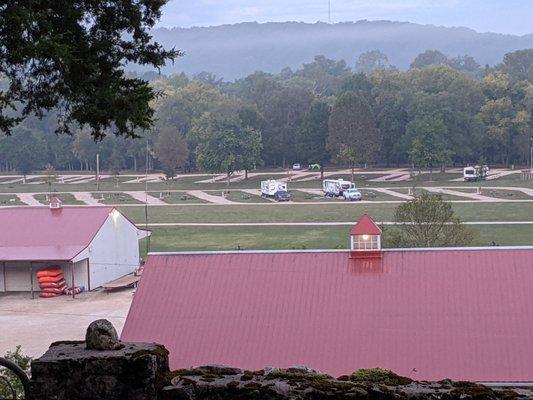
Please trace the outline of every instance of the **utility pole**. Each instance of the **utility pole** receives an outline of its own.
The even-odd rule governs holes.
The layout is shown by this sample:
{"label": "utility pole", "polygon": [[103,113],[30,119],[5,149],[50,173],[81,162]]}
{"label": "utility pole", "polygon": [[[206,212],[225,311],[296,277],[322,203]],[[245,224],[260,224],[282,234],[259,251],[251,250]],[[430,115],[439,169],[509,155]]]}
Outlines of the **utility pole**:
{"label": "utility pole", "polygon": [[331,0],[328,0],[328,23],[331,23]]}
{"label": "utility pole", "polygon": [[97,153],[96,156],[96,190],[99,191],[99,180],[100,176],[99,171],[99,153]]}
{"label": "utility pole", "polygon": [[[146,139],[146,149],[145,172],[145,228],[147,233],[148,231],[148,193],[147,195],[148,189],[148,170],[149,154],[149,150],[148,139]],[[146,238],[146,252],[147,256],[150,251],[150,236],[149,234]]]}
{"label": "utility pole", "polygon": [[530,137],[530,172],[533,172],[533,137]]}

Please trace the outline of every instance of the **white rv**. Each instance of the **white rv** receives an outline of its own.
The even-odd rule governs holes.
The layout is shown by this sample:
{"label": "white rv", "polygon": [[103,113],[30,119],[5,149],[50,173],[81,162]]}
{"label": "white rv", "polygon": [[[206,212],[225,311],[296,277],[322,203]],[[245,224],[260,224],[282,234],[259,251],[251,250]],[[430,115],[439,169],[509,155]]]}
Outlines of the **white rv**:
{"label": "white rv", "polygon": [[489,169],[486,165],[482,166],[476,165],[477,166],[473,166],[465,167],[463,170],[463,175],[464,181],[474,181],[485,180],[488,174],[489,170]]}
{"label": "white rv", "polygon": [[337,197],[342,196],[344,191],[355,188],[355,184],[349,181],[346,181],[342,179],[332,180],[334,179],[327,179],[323,181],[323,189],[325,196],[330,197]]}
{"label": "white rv", "polygon": [[287,183],[271,179],[271,180],[262,181],[261,184],[261,195],[264,197],[273,197],[275,196],[277,192],[287,192]]}

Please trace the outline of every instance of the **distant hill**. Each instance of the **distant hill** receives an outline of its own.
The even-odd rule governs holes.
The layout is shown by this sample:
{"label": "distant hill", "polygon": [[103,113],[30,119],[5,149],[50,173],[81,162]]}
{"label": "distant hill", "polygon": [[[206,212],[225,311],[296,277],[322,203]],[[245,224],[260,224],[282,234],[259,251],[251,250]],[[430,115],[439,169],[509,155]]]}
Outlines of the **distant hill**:
{"label": "distant hill", "polygon": [[226,80],[231,80],[245,76],[259,70],[276,73],[287,66],[297,70],[302,63],[312,61],[315,55],[323,55],[335,59],[344,59],[352,68],[358,56],[364,51],[378,49],[387,55],[391,63],[401,69],[407,69],[416,55],[428,49],[436,49],[450,56],[471,55],[482,65],[499,63],[506,52],[533,47],[533,34],[521,36],[477,32],[467,28],[450,28],[401,22],[379,21],[359,21],[333,24],[319,23],[311,24],[294,22],[278,23],[245,23],[210,27],[159,29],[153,31],[154,38],[168,48],[174,47],[185,51],[185,56],[177,60],[174,64],[164,68],[162,72],[167,74],[183,71],[190,75],[205,71],[212,72]]}

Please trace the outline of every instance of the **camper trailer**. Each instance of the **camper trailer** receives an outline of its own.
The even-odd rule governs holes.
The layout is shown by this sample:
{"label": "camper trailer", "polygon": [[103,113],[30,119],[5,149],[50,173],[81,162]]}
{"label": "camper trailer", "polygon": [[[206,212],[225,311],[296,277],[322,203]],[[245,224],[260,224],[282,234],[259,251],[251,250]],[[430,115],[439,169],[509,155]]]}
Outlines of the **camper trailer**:
{"label": "camper trailer", "polygon": [[342,179],[332,180],[334,179],[327,179],[323,181],[323,189],[325,196],[330,197],[336,197],[343,196],[343,192],[349,189],[355,188],[355,184],[349,181],[346,181]]}
{"label": "camper trailer", "polygon": [[278,201],[283,201],[290,200],[290,195],[288,192],[287,183],[270,179],[272,180],[262,181],[261,184],[261,196],[264,197],[273,198]]}
{"label": "camper trailer", "polygon": [[489,169],[486,165],[482,166],[476,165],[477,166],[473,166],[465,167],[463,170],[463,175],[464,181],[470,182],[474,181],[485,180],[488,174]]}

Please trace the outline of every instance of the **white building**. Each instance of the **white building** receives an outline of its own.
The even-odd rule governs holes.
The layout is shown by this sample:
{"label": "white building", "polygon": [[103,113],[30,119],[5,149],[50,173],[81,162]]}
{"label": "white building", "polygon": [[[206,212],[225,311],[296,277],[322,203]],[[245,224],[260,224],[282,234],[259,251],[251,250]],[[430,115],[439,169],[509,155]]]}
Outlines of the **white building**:
{"label": "white building", "polygon": [[50,208],[29,208],[25,207],[0,209],[0,292],[23,291],[38,291],[39,287],[36,274],[40,269],[56,265],[62,268],[68,286],[84,286],[86,290],[92,290],[108,282],[133,272],[139,265],[139,240],[148,236],[149,232],[140,230],[128,219],[113,207],[97,206],[75,207],[61,207],[61,203],[56,201],[51,204]]}

